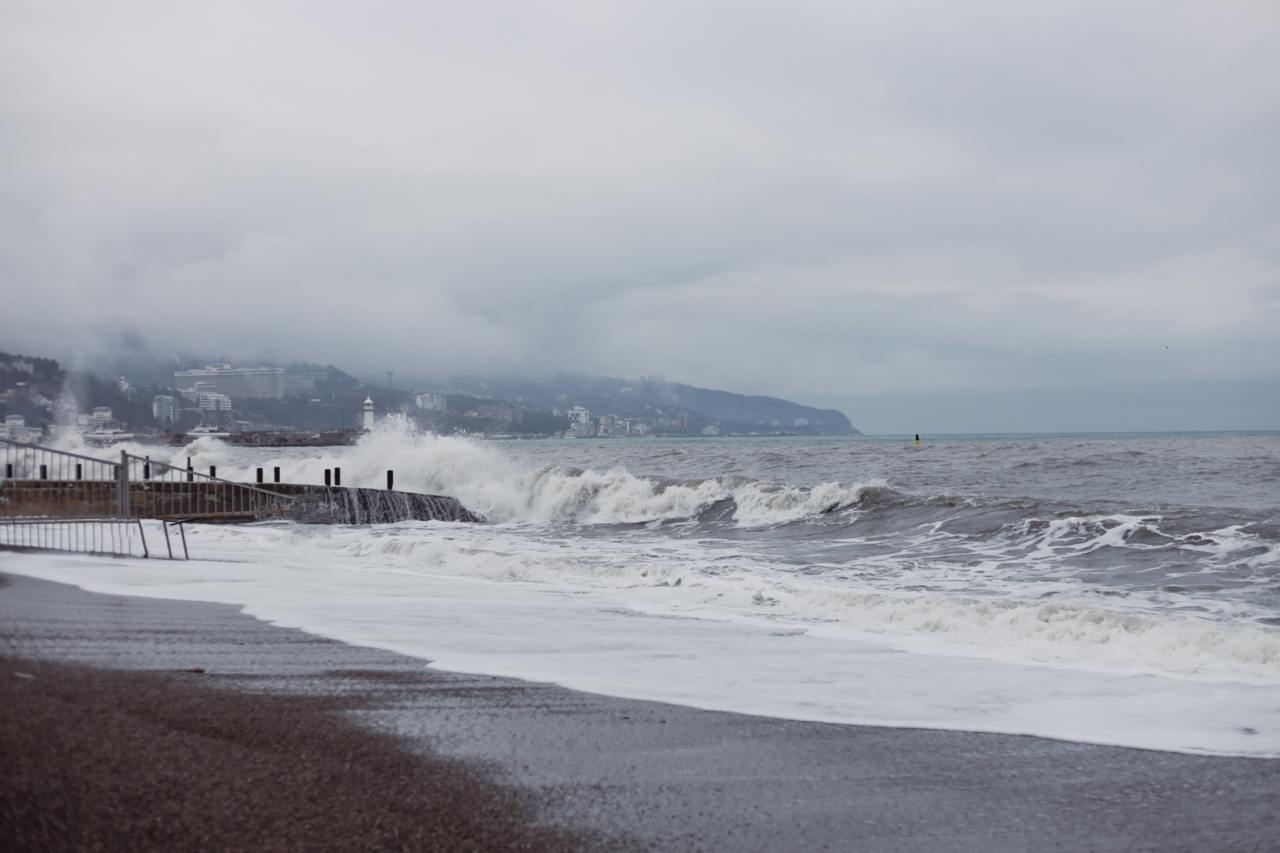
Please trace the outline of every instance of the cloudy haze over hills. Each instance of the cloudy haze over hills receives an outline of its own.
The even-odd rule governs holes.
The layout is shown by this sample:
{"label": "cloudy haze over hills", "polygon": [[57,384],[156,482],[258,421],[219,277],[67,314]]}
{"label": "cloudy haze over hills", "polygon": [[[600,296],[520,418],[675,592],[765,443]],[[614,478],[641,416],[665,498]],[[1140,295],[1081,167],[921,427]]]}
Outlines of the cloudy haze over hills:
{"label": "cloudy haze over hills", "polygon": [[6,349],[88,361],[138,331],[155,351],[225,352],[281,360],[319,357],[368,374],[659,374],[695,385],[783,397],[847,412],[864,432],[1280,427],[1280,162],[1280,13],[1274,3],[898,3],[500,3],[234,4],[1,2],[0,7],[0,336]]}

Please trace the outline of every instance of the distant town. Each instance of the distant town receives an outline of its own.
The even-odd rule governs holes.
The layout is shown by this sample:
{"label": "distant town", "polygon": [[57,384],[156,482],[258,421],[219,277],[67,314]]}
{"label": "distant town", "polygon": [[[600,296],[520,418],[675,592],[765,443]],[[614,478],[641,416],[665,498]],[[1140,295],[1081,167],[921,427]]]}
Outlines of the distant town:
{"label": "distant town", "polygon": [[[181,444],[205,435],[235,443],[269,445],[344,444],[388,417],[407,420],[423,430],[488,438],[640,438],[670,436],[773,435],[810,434],[822,431],[809,416],[747,420],[734,409],[727,423],[712,412],[652,401],[651,380],[642,380],[636,388],[618,381],[592,377],[575,400],[571,381],[558,388],[530,385],[508,400],[466,388],[397,389],[391,385],[366,384],[335,367],[299,364],[287,367],[217,363],[186,366],[145,382],[122,375],[109,379],[92,371],[65,371],[54,359],[0,353],[0,409],[4,426],[0,436],[19,442],[37,442],[57,427],[78,430],[87,442],[106,444],[129,440]],[[795,407],[792,403],[661,383],[662,397],[678,396],[670,388],[686,389],[712,401],[704,409],[724,408],[724,400],[765,401]],[[844,423],[831,432],[851,432],[847,419],[835,412]]]}

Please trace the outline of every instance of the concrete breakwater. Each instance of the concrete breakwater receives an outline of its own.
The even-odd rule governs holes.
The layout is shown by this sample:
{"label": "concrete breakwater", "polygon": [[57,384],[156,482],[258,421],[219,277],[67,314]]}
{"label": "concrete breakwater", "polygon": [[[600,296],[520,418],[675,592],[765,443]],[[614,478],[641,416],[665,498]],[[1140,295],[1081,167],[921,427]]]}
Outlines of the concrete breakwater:
{"label": "concrete breakwater", "polygon": [[[369,524],[416,520],[483,522],[453,497],[366,488],[274,483],[264,487],[220,481],[132,481],[127,484],[129,517],[232,523],[274,519],[323,524]],[[11,479],[0,482],[0,515],[75,518],[108,517],[120,515],[119,482],[99,480],[41,480]]]}
{"label": "concrete breakwater", "polygon": [[264,488],[295,498],[289,517],[297,521],[307,523],[356,524],[387,523],[408,520],[431,520],[480,523],[485,520],[470,511],[454,497],[367,488],[287,484],[273,484]]}
{"label": "concrete breakwater", "polygon": [[[310,431],[296,431],[266,430],[237,432],[219,438],[224,444],[259,447],[318,447],[349,446],[355,444],[358,437],[363,434],[362,430],[351,428],[345,429]],[[176,447],[184,447],[192,441],[193,435],[184,431],[160,434],[153,443]]]}

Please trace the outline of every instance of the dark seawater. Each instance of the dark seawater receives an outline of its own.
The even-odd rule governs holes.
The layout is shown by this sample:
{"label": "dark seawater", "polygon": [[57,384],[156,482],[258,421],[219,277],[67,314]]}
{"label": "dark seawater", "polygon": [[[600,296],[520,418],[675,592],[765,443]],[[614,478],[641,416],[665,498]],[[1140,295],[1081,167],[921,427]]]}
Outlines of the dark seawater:
{"label": "dark seawater", "polygon": [[[1263,623],[1280,623],[1280,433],[930,436],[917,447],[910,438],[614,440],[503,443],[502,449],[527,465],[602,471],[619,468],[675,489],[710,479],[730,495],[704,504],[692,516],[664,515],[665,506],[632,507],[634,523],[657,521],[661,534],[730,540],[771,555],[780,571],[830,572],[835,566],[872,569],[883,580],[898,575],[918,586],[932,576],[944,576],[949,590],[994,591],[994,578],[1027,582],[1068,580],[1099,595],[1126,595],[1141,591],[1177,598],[1176,606],[1215,612],[1239,603]],[[576,522],[610,515],[601,508],[624,497],[611,495],[608,479],[560,514]],[[748,483],[776,500],[776,517],[758,511],[743,525],[738,504]],[[855,493],[833,491],[828,505],[809,497],[829,483],[866,484]],[[795,513],[797,499],[786,499],[797,487],[807,493],[809,512]]]}
{"label": "dark seawater", "polygon": [[352,448],[240,449],[203,438],[173,455],[248,480],[255,466],[280,465],[286,482],[321,483],[324,469],[340,464],[347,485],[378,487],[391,467],[401,490],[456,496],[488,524],[406,523],[343,527],[280,524],[202,527],[189,534],[204,561],[161,565],[162,561],[49,563],[46,576],[113,590],[246,604],[252,613],[344,640],[395,649],[459,670],[547,680],[590,691],[783,717],[1025,733],[1151,748],[1280,757],[1280,433],[926,436],[920,447],[902,438],[475,441],[420,434],[391,418]]}

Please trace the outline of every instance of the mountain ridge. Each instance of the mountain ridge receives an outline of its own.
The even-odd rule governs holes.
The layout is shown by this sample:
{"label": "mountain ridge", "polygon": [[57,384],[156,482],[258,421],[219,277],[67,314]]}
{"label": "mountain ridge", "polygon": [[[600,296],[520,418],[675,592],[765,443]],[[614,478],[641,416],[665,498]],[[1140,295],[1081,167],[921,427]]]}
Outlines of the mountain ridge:
{"label": "mountain ridge", "polygon": [[725,390],[705,388],[655,377],[632,379],[566,372],[560,372],[544,380],[509,377],[453,376],[447,383],[451,389],[550,408],[566,409],[578,404],[592,411],[630,417],[650,415],[656,410],[684,411],[688,414],[690,431],[714,424],[727,432],[798,432],[803,434],[854,435],[860,434],[845,414],[837,410],[816,408],[782,398],[765,395],[747,395]]}
{"label": "mountain ridge", "polygon": [[[248,420],[311,428],[321,421],[327,426],[340,425],[365,395],[372,394],[380,406],[416,412],[413,388],[464,396],[452,403],[459,413],[476,417],[481,397],[508,403],[510,409],[541,410],[561,423],[560,431],[570,424],[567,412],[578,405],[595,415],[637,420],[654,428],[657,434],[761,434],[860,435],[847,416],[838,410],[817,408],[770,395],[752,395],[697,386],[653,376],[631,379],[564,371],[538,378],[505,375],[458,374],[444,380],[417,378],[391,386],[392,374],[387,372],[387,384],[364,382],[332,365],[297,362],[281,363],[257,359],[240,364],[281,367],[290,372],[309,375],[316,383],[312,393],[329,405],[313,411],[316,400],[256,401],[237,407]],[[71,381],[83,406],[107,405],[136,427],[150,423],[150,395],[173,392],[173,370],[208,361],[188,356],[156,356],[142,344],[83,369],[65,372],[54,358],[0,353],[0,377],[5,387],[29,379],[42,391],[42,403],[5,394],[9,414],[24,414],[35,424],[45,420],[64,382]],[[516,420],[509,411],[498,413],[527,427],[531,423],[529,410]],[[535,431],[556,431],[556,423],[548,420]],[[476,424],[461,420],[450,426],[472,430]]]}

